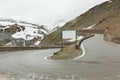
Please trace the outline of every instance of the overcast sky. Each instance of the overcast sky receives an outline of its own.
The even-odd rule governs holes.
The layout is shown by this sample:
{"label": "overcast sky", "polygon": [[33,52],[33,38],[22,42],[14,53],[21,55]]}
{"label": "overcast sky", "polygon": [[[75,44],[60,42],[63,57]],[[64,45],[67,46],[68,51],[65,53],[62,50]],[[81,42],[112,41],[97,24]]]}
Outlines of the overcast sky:
{"label": "overcast sky", "polygon": [[3,18],[10,18],[18,20],[22,20],[32,22],[46,25],[50,27],[52,27],[54,23],[58,21],[59,20],[63,19],[67,21],[71,20],[72,19],[73,19],[86,11],[91,8],[103,2],[108,1],[106,0],[0,0],[0,17]]}

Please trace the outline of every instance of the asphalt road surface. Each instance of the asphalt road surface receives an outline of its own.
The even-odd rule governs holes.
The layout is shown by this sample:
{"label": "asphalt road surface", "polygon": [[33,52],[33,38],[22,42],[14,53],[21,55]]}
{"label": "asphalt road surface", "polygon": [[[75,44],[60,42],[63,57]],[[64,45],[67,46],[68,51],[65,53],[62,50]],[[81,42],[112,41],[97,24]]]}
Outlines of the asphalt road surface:
{"label": "asphalt road surface", "polygon": [[61,60],[62,61],[54,60],[47,60],[45,57],[52,55],[55,52],[59,50],[60,49],[56,49],[38,50],[22,51],[10,52],[5,52],[5,55],[1,55],[0,58],[0,72],[3,73],[8,73],[13,75],[17,78],[25,78],[27,79],[28,78],[32,80],[120,80],[120,46],[115,45],[102,40],[103,36],[104,35],[95,35],[95,36],[86,40],[82,43],[83,49],[85,54],[81,58],[73,60],[65,60],[67,61]]}

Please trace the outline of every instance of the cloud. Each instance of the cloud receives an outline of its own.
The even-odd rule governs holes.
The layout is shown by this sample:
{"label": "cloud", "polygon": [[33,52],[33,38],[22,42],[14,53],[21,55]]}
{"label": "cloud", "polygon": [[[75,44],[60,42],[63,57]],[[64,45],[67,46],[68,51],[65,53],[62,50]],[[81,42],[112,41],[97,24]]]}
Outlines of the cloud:
{"label": "cloud", "polygon": [[51,28],[53,24],[60,19],[66,19],[64,20],[68,21],[76,17],[86,11],[92,7],[105,1],[108,1],[106,0],[0,0],[0,17],[12,18],[15,19],[20,20],[24,20],[32,22],[35,22],[40,24],[44,24],[48,26],[51,26]]}

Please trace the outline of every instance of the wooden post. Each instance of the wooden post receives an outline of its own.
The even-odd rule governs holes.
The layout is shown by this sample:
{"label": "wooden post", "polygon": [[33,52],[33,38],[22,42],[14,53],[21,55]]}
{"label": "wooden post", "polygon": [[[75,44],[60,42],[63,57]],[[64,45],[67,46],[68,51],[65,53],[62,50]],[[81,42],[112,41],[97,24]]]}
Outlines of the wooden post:
{"label": "wooden post", "polygon": [[63,52],[63,31],[61,27],[61,49]]}
{"label": "wooden post", "polygon": [[76,49],[78,49],[77,42],[77,29],[76,32]]}

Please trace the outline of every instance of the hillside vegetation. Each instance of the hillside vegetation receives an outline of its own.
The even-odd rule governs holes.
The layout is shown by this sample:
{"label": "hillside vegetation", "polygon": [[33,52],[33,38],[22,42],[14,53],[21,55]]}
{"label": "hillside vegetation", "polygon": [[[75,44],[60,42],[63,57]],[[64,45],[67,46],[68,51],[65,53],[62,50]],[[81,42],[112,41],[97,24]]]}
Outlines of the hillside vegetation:
{"label": "hillside vegetation", "polygon": [[[99,5],[96,6],[89,10],[83,14],[72,20],[64,25],[61,29],[64,30],[75,30],[73,29],[78,30],[84,28],[86,28],[90,26],[94,25],[96,26],[92,29],[103,29],[107,30],[105,32],[105,37],[104,39],[108,41],[111,41],[115,43],[119,43],[120,44],[118,41],[120,40],[120,32],[119,34],[120,28],[119,30],[120,23],[119,25],[120,19],[119,21],[120,17],[119,19],[120,15],[119,16],[120,12],[120,0],[111,0],[113,1],[108,1]],[[45,37],[41,43],[42,44],[48,44],[53,43],[53,44],[57,42],[60,42],[61,38],[60,36],[60,32],[58,32],[58,30]]]}

